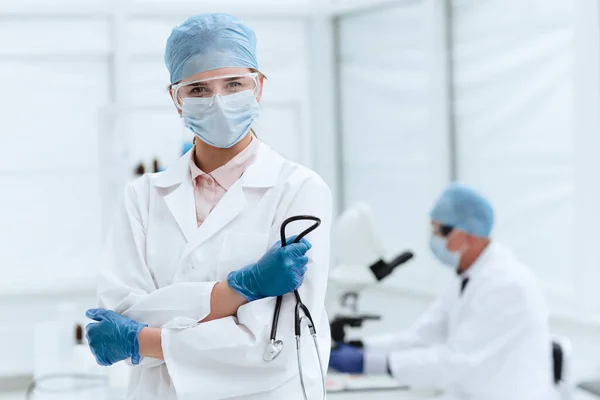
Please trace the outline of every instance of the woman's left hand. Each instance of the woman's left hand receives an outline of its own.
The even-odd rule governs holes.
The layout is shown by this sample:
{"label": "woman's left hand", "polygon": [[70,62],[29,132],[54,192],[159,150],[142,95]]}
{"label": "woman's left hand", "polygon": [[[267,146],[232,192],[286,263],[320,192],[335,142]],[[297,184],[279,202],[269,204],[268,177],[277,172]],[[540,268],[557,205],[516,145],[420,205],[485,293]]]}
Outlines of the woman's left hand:
{"label": "woman's left hand", "polygon": [[97,309],[89,309],[86,313],[87,317],[97,322],[88,324],[86,330],[86,336],[91,350],[99,365],[108,366],[131,357],[132,364],[138,364],[140,360],[138,337],[139,332],[148,325],[139,323],[118,314],[112,311],[99,308]]}

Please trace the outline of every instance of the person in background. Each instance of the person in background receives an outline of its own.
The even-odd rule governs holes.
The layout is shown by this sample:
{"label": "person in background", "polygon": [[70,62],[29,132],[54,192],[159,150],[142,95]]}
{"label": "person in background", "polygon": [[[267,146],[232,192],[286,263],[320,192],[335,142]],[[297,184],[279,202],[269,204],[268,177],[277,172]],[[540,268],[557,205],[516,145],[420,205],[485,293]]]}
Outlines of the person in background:
{"label": "person in background", "polygon": [[508,248],[490,239],[494,218],[494,212],[489,202],[475,191],[461,184],[454,183],[445,189],[431,211],[431,250],[442,265],[456,271],[456,275],[436,301],[408,331],[368,338],[361,349],[338,343],[330,358],[330,367],[341,372],[376,374],[389,373],[402,384],[415,388],[436,388],[444,391],[444,400],[547,400],[551,394],[551,340],[549,332],[547,308],[540,283],[529,269],[519,261]]}
{"label": "person in background", "polygon": [[[288,344],[273,362],[264,362],[264,352],[269,342],[276,297],[298,290],[319,329],[317,338],[321,349],[330,349],[330,337],[324,303],[329,265],[329,241],[332,212],[331,192],[316,173],[283,157],[253,135],[252,127],[258,116],[264,76],[258,69],[255,33],[235,17],[224,14],[205,14],[190,18],[174,28],[167,42],[165,60],[170,76],[169,91],[177,113],[196,138],[192,148],[164,171],[145,175],[127,185],[113,225],[108,236],[100,268],[98,287],[99,308],[87,310],[86,316],[95,321],[87,326],[88,343],[98,363],[104,366],[127,360],[133,366],[127,399],[145,400],[192,399],[298,400],[303,398],[296,356],[294,326],[295,299],[293,295],[284,296],[277,336]],[[322,223],[319,228],[297,243],[292,238],[307,228],[303,221],[290,224],[285,248],[279,241],[281,223],[289,217],[308,214],[319,217]],[[321,392],[321,375],[315,360],[302,376],[310,394]],[[324,354],[323,362],[326,367],[328,354]]]}

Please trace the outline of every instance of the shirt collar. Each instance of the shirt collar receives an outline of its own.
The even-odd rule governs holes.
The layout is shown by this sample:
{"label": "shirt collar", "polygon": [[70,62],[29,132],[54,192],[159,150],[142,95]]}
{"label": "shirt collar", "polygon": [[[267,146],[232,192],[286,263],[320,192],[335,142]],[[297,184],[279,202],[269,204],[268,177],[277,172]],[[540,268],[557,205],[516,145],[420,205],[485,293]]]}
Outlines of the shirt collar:
{"label": "shirt collar", "polygon": [[222,187],[227,190],[241,177],[248,166],[255,161],[257,152],[259,145],[258,140],[252,138],[252,139],[248,146],[245,148],[227,163],[208,174],[201,170],[196,164],[194,160],[195,150],[195,145],[192,149],[190,156],[190,171],[193,183],[199,175],[209,175]]}
{"label": "shirt collar", "polygon": [[493,242],[490,242],[475,261],[464,273],[460,273],[457,269],[457,275],[462,279],[469,279],[480,270],[492,253],[494,251],[495,245]]}
{"label": "shirt collar", "polygon": [[[256,158],[250,166],[249,164],[240,179],[242,187],[261,188],[269,188],[275,186],[278,182],[278,178],[285,159],[265,143],[258,139],[254,139],[257,143]],[[178,159],[165,170],[157,173],[147,175],[153,186],[164,189],[179,185],[184,181],[191,180],[190,165],[190,160],[192,148],[187,153]]]}

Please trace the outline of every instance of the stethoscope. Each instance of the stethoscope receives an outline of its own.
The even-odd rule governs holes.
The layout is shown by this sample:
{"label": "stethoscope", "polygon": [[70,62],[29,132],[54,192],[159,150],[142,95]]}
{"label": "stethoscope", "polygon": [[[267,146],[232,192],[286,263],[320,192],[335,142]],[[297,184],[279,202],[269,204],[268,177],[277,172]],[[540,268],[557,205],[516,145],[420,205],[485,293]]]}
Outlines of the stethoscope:
{"label": "stethoscope", "polygon": [[[302,302],[299,293],[295,289],[294,294],[296,299],[295,314],[295,333],[297,357],[300,382],[305,400],[308,400],[303,374],[301,354],[300,349],[301,329],[301,325],[304,320],[313,339],[318,359],[322,382],[323,398],[326,399],[325,373],[324,372],[314,322],[307,307]],[[278,296],[276,301],[270,337],[270,341],[267,345],[263,357],[264,361],[268,362],[273,360],[281,353],[284,344],[282,340],[277,340],[276,336],[279,317],[283,296]],[[287,225],[292,222],[303,220],[308,220],[316,222],[298,235],[293,243],[297,243],[303,238],[314,230],[322,223],[318,217],[303,215],[291,217],[283,221],[280,230],[280,235],[282,247],[287,246],[285,231]],[[301,309],[305,316],[300,316]]]}

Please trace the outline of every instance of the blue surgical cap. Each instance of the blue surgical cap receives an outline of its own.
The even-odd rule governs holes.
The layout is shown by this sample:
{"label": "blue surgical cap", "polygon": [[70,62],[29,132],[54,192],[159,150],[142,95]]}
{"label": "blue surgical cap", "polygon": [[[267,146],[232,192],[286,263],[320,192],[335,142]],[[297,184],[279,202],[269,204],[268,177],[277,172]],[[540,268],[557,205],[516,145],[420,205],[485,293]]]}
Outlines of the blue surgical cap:
{"label": "blue surgical cap", "polygon": [[170,74],[170,80],[172,84],[180,81],[185,78],[201,72],[228,67],[240,67],[258,69],[258,65],[256,57],[256,37],[253,31],[236,18],[227,14],[204,14],[190,18],[180,25],[175,27],[167,41],[165,53],[165,63]]}
{"label": "blue surgical cap", "polygon": [[491,204],[482,196],[469,187],[456,183],[451,183],[444,191],[441,196],[437,201],[430,213],[431,219],[443,225],[451,226],[462,230],[470,234],[481,237],[489,237],[494,223],[494,213]]}

